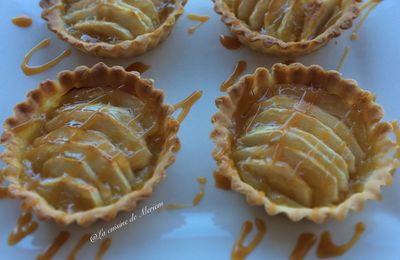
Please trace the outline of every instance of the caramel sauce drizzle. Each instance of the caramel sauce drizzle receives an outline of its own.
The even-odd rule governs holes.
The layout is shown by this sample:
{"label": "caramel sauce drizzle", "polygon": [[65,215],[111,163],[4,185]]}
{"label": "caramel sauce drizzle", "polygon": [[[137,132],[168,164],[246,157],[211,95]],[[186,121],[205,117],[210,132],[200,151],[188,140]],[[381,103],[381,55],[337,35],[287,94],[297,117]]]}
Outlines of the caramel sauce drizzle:
{"label": "caramel sauce drizzle", "polygon": [[0,199],[4,199],[10,197],[10,195],[8,191],[8,188],[4,187],[0,187]]}
{"label": "caramel sauce drizzle", "polygon": [[133,63],[128,66],[127,66],[125,70],[130,72],[131,71],[136,71],[140,73],[141,74],[149,70],[150,69],[150,65],[145,64],[141,62],[136,62],[134,63]]}
{"label": "caramel sauce drizzle", "polygon": [[184,120],[194,104],[194,103],[200,99],[202,95],[202,91],[196,91],[193,93],[188,97],[184,100],[177,103],[178,104],[173,105],[174,110],[177,111],[178,109],[182,109],[182,111],[179,115],[177,119],[180,123]]}
{"label": "caramel sauce drizzle", "polygon": [[27,236],[35,232],[38,227],[38,223],[34,221],[32,221],[32,214],[30,213],[25,213],[18,218],[17,224],[13,231],[10,234],[8,238],[8,244],[11,246],[15,245]]}
{"label": "caramel sauce drizzle", "polygon": [[191,34],[195,32],[201,25],[208,21],[210,17],[208,15],[204,16],[195,14],[188,14],[187,17],[190,20],[194,21],[198,21],[199,23],[197,25],[193,26],[188,29],[188,33]]}
{"label": "caramel sauce drizzle", "polygon": [[321,238],[317,249],[317,256],[321,258],[335,257],[343,255],[346,252],[358,241],[362,234],[365,230],[365,224],[361,222],[360,222],[356,224],[355,228],[355,232],[353,236],[350,241],[342,245],[336,245],[332,242],[331,238],[331,234],[327,231],[326,231],[321,234]]}
{"label": "caramel sauce drizzle", "polygon": [[220,89],[221,92],[225,92],[228,88],[232,86],[241,74],[246,70],[247,64],[245,61],[241,60],[240,60],[235,67],[234,71],[232,73],[226,81],[221,84]]}
{"label": "caramel sauce drizzle", "polygon": [[192,205],[187,204],[175,203],[168,204],[165,208],[170,210],[177,209],[188,208],[197,206],[202,200],[205,194],[205,186],[207,182],[207,178],[205,177],[199,177],[198,176],[197,181],[200,185],[200,190],[195,196],[192,201]]}
{"label": "caramel sauce drizzle", "polygon": [[78,242],[69,254],[67,258],[67,260],[75,260],[75,257],[78,252],[90,239],[90,234],[84,234],[80,239]]}
{"label": "caramel sauce drizzle", "polygon": [[21,15],[23,16],[20,16],[12,18],[12,23],[17,26],[26,28],[27,27],[31,26],[32,22],[32,19],[29,17],[25,15]]}
{"label": "caramel sauce drizzle", "polygon": [[36,66],[29,66],[28,64],[33,54],[40,49],[45,47],[49,45],[50,43],[50,39],[45,39],[29,51],[24,58],[22,64],[21,63],[21,68],[25,75],[32,75],[40,73],[45,71],[53,67],[58,64],[61,60],[67,57],[71,54],[71,50],[66,50],[61,53],[60,55],[48,62],[42,65]]}
{"label": "caramel sauce drizzle", "polygon": [[244,241],[249,234],[252,230],[253,228],[253,224],[249,221],[244,222],[240,235],[238,240],[236,241],[231,254],[231,259],[234,260],[241,260],[243,259],[255,249],[265,236],[267,229],[265,224],[263,220],[256,218],[255,221],[256,226],[257,230],[257,234],[256,235],[250,243],[246,246],[243,245]]}
{"label": "caramel sauce drizzle", "polygon": [[199,204],[203,198],[205,194],[205,186],[207,182],[207,179],[204,177],[201,177],[197,178],[197,180],[200,185],[200,191],[197,193],[192,202],[192,205],[195,206]]}
{"label": "caramel sauce drizzle", "polygon": [[[0,199],[4,199],[10,197],[9,190],[8,192],[8,187],[0,186]],[[0,170],[0,184],[2,184],[4,180],[3,174]]]}
{"label": "caramel sauce drizzle", "polygon": [[317,236],[313,233],[302,233],[298,238],[296,245],[290,256],[290,260],[302,260],[313,246],[317,240]]}
{"label": "caramel sauce drizzle", "polygon": [[217,172],[215,172],[213,173],[215,184],[216,187],[225,190],[230,190],[231,188],[230,184],[230,180],[226,177]]}
{"label": "caramel sauce drizzle", "polygon": [[104,240],[100,246],[100,247],[97,254],[95,259],[97,260],[101,260],[109,248],[111,244],[111,238],[108,238]]}
{"label": "caramel sauce drizzle", "polygon": [[226,48],[226,49],[233,50],[239,49],[242,45],[241,43],[236,37],[224,35],[220,35],[219,39],[222,46]]}
{"label": "caramel sauce drizzle", "polygon": [[377,6],[379,4],[383,1],[381,0],[370,0],[365,3],[364,3],[360,9],[360,12],[362,12],[367,8],[369,9],[365,12],[355,28],[350,37],[351,40],[355,40],[358,38],[357,33],[366,19],[373,9],[375,9]]}
{"label": "caramel sauce drizzle", "polygon": [[48,260],[52,259],[52,258],[70,237],[70,233],[66,231],[61,231],[53,241],[42,253],[38,255],[36,259],[39,260]]}
{"label": "caramel sauce drizzle", "polygon": [[350,50],[349,46],[348,48],[347,46],[344,51],[340,60],[336,69],[338,71],[340,71],[343,66],[344,62],[347,57]]}

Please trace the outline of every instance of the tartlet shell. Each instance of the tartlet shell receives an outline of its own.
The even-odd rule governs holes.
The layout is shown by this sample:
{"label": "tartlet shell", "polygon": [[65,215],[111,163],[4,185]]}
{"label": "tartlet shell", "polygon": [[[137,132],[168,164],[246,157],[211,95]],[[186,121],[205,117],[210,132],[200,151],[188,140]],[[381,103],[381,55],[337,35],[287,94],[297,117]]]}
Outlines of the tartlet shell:
{"label": "tartlet shell", "polygon": [[305,55],[315,51],[327,44],[332,39],[341,35],[343,31],[352,27],[353,21],[359,15],[359,7],[361,0],[346,0],[355,2],[347,8],[338,21],[324,32],[313,39],[300,42],[285,42],[272,36],[262,34],[249,28],[247,24],[236,17],[223,0],[213,0],[215,12],[221,16],[221,20],[238,39],[243,44],[258,52],[284,57],[293,57]]}
{"label": "tartlet shell", "polygon": [[[271,74],[266,68],[258,68],[254,74],[244,76],[235,84],[229,88],[227,92],[228,96],[221,97],[216,100],[216,104],[219,110],[212,118],[214,129],[210,136],[216,145],[212,153],[217,163],[215,174],[219,174],[230,182],[231,189],[245,195],[249,204],[254,205],[262,205],[269,215],[286,214],[291,221],[299,221],[305,218],[317,223],[322,223],[331,218],[342,220],[347,216],[350,210],[362,211],[366,200],[379,200],[381,196],[380,187],[391,185],[394,172],[398,166],[398,160],[391,158],[379,164],[365,183],[364,190],[358,193],[354,193],[341,203],[335,206],[312,208],[295,208],[273,203],[262,192],[258,191],[248,184],[241,180],[234,162],[230,157],[230,153],[234,144],[233,134],[231,130],[235,123],[233,116],[245,92],[251,91],[252,84],[256,84],[257,91],[263,91],[269,87],[263,87],[269,84],[283,84],[291,83],[307,85],[311,84],[316,88],[323,88],[330,93],[334,93],[350,104],[357,102],[362,105],[362,116],[364,121],[370,124],[370,132],[386,141],[376,145],[379,156],[386,157],[400,147],[390,139],[389,134],[393,129],[390,123],[381,121],[384,113],[382,108],[374,102],[376,97],[369,92],[361,89],[354,80],[344,80],[337,71],[325,71],[319,66],[315,65],[307,67],[299,63],[289,65],[275,64],[272,68]],[[268,84],[257,84],[266,80]],[[328,85],[327,89],[324,85]]]}
{"label": "tartlet shell", "polygon": [[164,22],[152,32],[141,35],[132,40],[128,40],[113,44],[103,42],[93,43],[89,43],[81,40],[73,36],[66,31],[64,22],[62,16],[62,11],[58,7],[63,0],[41,0],[39,5],[43,8],[42,18],[47,21],[48,29],[53,32],[62,40],[69,43],[74,47],[85,53],[86,53],[96,56],[108,58],[126,58],[140,55],[155,48],[168,37],[180,16],[183,12],[187,0],[176,0],[175,7],[173,11],[168,16]]}
{"label": "tartlet shell", "polygon": [[[1,173],[9,183],[8,189],[13,198],[20,199],[24,210],[33,210],[41,220],[53,219],[56,223],[66,225],[75,222],[80,225],[87,226],[99,219],[110,221],[121,211],[130,211],[134,209],[139,201],[149,197],[153,193],[153,188],[166,177],[165,169],[175,161],[175,154],[180,148],[180,143],[177,135],[180,123],[171,116],[174,111],[173,106],[162,103],[165,95],[163,91],[155,88],[151,80],[142,79],[138,73],[125,71],[121,66],[109,67],[102,63],[98,63],[91,68],[84,66],[77,67],[74,71],[61,71],[56,81],[48,80],[41,83],[39,88],[33,90],[27,94],[27,100],[15,106],[14,115],[6,120],[4,124],[4,132],[0,141],[5,147],[5,151],[0,155],[0,159],[5,162],[6,166]],[[128,92],[138,98],[154,105],[159,110],[154,112],[163,123],[162,127],[165,135],[165,142],[159,155],[156,167],[152,176],[140,190],[133,191],[123,196],[116,202],[106,206],[94,208],[90,210],[69,214],[63,211],[57,210],[48,204],[46,200],[36,193],[28,190],[19,182],[19,174],[24,174],[24,167],[21,162],[25,146],[22,139],[14,135],[13,128],[24,123],[46,111],[51,107],[58,107],[55,101],[71,89],[95,86],[110,86],[116,88],[124,84]]]}

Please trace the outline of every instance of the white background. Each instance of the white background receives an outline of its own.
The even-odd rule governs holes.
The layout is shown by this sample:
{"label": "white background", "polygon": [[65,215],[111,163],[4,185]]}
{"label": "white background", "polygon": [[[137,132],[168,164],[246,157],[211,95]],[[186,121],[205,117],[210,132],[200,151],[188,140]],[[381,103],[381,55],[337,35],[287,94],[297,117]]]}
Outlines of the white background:
{"label": "white background", "polygon": [[[248,61],[248,74],[259,66],[269,67],[283,59],[255,53],[244,47],[236,51],[229,51],[219,44],[219,35],[228,34],[228,30],[213,11],[211,1],[201,0],[192,0],[186,5],[186,10],[168,40],[152,52],[136,58],[120,60],[102,60],[109,65],[127,65],[135,61],[141,61],[152,66],[143,76],[155,79],[156,86],[167,92],[166,102],[174,103],[183,99],[195,90],[203,90],[204,94],[181,126],[179,135],[182,143],[182,150],[178,153],[176,163],[168,169],[168,177],[156,190],[151,199],[143,202],[138,208],[160,202],[168,203],[185,202],[189,203],[200,188],[195,178],[206,175],[208,181],[204,200],[195,208],[155,213],[147,216],[112,234],[112,244],[104,259],[228,259],[244,220],[253,220],[256,216],[264,219],[268,227],[267,235],[248,259],[287,259],[300,232],[312,231],[318,234],[325,230],[332,231],[334,241],[338,243],[348,241],[353,234],[354,226],[358,221],[365,221],[367,228],[359,242],[342,259],[400,259],[400,190],[400,184],[397,177],[392,187],[383,189],[383,202],[367,202],[366,209],[361,213],[351,213],[345,221],[331,221],[323,225],[317,225],[307,221],[293,223],[283,216],[268,217],[262,208],[247,205],[242,195],[216,189],[211,175],[216,165],[210,154],[213,145],[209,138],[212,127],[209,119],[216,111],[214,100],[221,95],[219,86],[228,76],[239,59]],[[399,78],[400,54],[399,49],[400,1],[386,0],[372,12],[359,32],[359,39],[353,42],[349,40],[350,31],[329,43],[325,48],[298,60],[308,65],[319,64],[328,69],[335,69],[346,45],[351,49],[342,69],[343,77],[357,80],[360,86],[377,94],[377,101],[385,108],[387,120],[399,119],[400,103],[400,87]],[[12,114],[13,105],[24,100],[27,92],[37,87],[42,80],[55,78],[59,71],[73,68],[79,65],[93,65],[101,60],[75,50],[71,56],[47,72],[29,77],[21,73],[20,64],[27,51],[48,36],[53,40],[51,46],[36,53],[30,64],[42,64],[70,46],[57,39],[47,28],[40,16],[38,1],[27,0],[1,1],[0,2],[0,54],[0,122]],[[110,226],[131,214],[120,214],[112,223],[99,222],[86,229],[77,226],[61,227],[50,221],[40,223],[38,230],[14,247],[7,246],[7,239],[20,214],[19,201],[1,200],[0,205],[0,259],[32,259],[46,247],[61,230],[67,230],[72,233],[70,239],[55,256],[63,259],[85,231],[91,233]],[[211,16],[209,21],[202,26],[192,35],[188,35],[187,29],[196,23],[185,18],[188,12]],[[101,243],[97,242],[93,244],[88,243],[77,255],[78,259],[93,259]],[[26,13],[33,18],[33,25],[27,29],[14,26],[10,18]],[[306,258],[315,259],[315,246]]]}

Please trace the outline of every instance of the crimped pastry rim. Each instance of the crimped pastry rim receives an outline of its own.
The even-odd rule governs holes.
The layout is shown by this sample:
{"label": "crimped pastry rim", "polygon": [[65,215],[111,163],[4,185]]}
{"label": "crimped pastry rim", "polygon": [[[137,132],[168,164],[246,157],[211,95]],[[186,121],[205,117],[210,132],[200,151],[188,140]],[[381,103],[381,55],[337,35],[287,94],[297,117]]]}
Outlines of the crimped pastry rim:
{"label": "crimped pastry rim", "polygon": [[[330,206],[310,208],[295,208],[283,205],[278,205],[270,201],[268,197],[258,191],[248,184],[242,181],[236,168],[233,161],[229,158],[229,154],[232,149],[232,134],[228,128],[233,125],[234,121],[232,116],[244,91],[246,81],[252,81],[257,73],[261,71],[270,73],[268,69],[264,68],[258,68],[253,74],[244,76],[236,83],[227,90],[228,95],[216,99],[216,105],[220,110],[212,116],[212,121],[214,128],[210,135],[210,137],[215,144],[212,154],[217,163],[217,168],[214,174],[219,174],[229,180],[231,189],[241,193],[246,197],[248,203],[252,205],[263,205],[266,212],[270,215],[284,214],[291,220],[295,222],[306,219],[319,224],[325,222],[329,219],[334,218],[338,220],[343,220],[351,210],[358,211],[363,210],[366,200],[381,200],[380,186],[391,186],[393,179],[393,174],[398,166],[398,160],[394,159],[385,163],[385,165],[374,171],[365,183],[364,191],[353,194],[335,206]],[[383,109],[375,103],[375,96],[369,92],[360,88],[354,80],[344,80],[338,71],[327,71],[318,65],[314,65],[307,67],[299,63],[294,63],[290,65],[286,65],[278,63],[273,66],[271,72],[271,79],[273,75],[278,69],[280,76],[287,76],[286,80],[301,77],[304,72],[310,73],[311,77],[316,77],[321,79],[334,80],[338,83],[335,88],[342,88],[342,90],[353,97],[364,97],[366,102],[367,111],[364,111],[363,116],[369,117],[374,122],[374,125],[383,124],[387,131],[385,133],[385,139],[390,140],[387,132],[393,130],[391,124],[387,122],[381,121],[383,114]],[[393,150],[400,147],[393,143]]]}
{"label": "crimped pastry rim", "polygon": [[[73,71],[63,71],[59,73],[56,81],[48,80],[41,83],[40,87],[31,91],[27,94],[27,100],[15,106],[14,111],[14,116],[7,119],[4,124],[4,131],[0,143],[5,146],[5,151],[0,155],[0,159],[5,162],[6,166],[0,174],[4,174],[5,179],[10,182],[9,188],[9,192],[13,198],[21,199],[23,210],[32,209],[41,220],[53,219],[58,224],[68,225],[75,222],[82,226],[87,226],[99,219],[110,221],[121,211],[132,211],[136,206],[137,202],[150,196],[153,192],[153,188],[163,180],[166,176],[165,169],[175,161],[175,154],[180,148],[180,143],[177,135],[179,128],[179,122],[172,117],[173,107],[163,103],[165,95],[163,91],[154,87],[151,80],[142,79],[139,73],[135,72],[128,72],[119,66],[109,67],[103,63],[99,63],[90,68],[83,66],[79,66]],[[111,84],[115,82],[112,87],[116,88],[121,84],[129,82],[139,82],[144,83],[139,87],[130,85],[129,89],[135,92],[148,97],[154,104],[160,104],[159,111],[161,116],[165,117],[163,127],[168,133],[165,138],[165,142],[160,152],[156,167],[152,176],[144,185],[140,190],[132,191],[123,196],[113,204],[95,208],[85,211],[70,214],[63,211],[54,209],[46,200],[36,193],[27,190],[20,184],[16,175],[19,170],[23,170],[22,166],[18,166],[19,161],[15,156],[23,152],[18,150],[18,143],[20,138],[16,138],[12,128],[31,119],[31,117],[37,113],[41,112],[41,108],[46,97],[60,95],[71,89],[85,87],[77,85],[81,80],[86,82],[95,80],[99,77],[103,77]],[[63,85],[65,82],[68,86]]]}
{"label": "crimped pastry rim", "polygon": [[251,48],[261,52],[285,57],[305,55],[320,48],[333,38],[340,36],[343,31],[352,27],[353,21],[359,15],[359,6],[362,0],[353,0],[355,3],[348,7],[341,17],[337,20],[335,24],[316,37],[310,40],[299,42],[286,42],[272,36],[252,30],[232,12],[223,0],[212,0],[214,3],[214,11],[221,16],[221,20],[240,41]]}
{"label": "crimped pastry rim", "polygon": [[113,44],[104,42],[90,43],[80,40],[68,33],[65,29],[62,17],[59,8],[54,8],[54,6],[60,4],[62,0],[40,0],[40,6],[43,9],[42,18],[47,21],[48,29],[53,32],[62,40],[69,43],[76,48],[86,53],[101,57],[112,58],[124,58],[137,56],[146,52],[156,47],[169,36],[179,17],[184,11],[184,6],[187,2],[187,0],[176,0],[174,11],[170,13],[163,23],[153,31],[148,33],[137,36],[135,39],[123,41]]}

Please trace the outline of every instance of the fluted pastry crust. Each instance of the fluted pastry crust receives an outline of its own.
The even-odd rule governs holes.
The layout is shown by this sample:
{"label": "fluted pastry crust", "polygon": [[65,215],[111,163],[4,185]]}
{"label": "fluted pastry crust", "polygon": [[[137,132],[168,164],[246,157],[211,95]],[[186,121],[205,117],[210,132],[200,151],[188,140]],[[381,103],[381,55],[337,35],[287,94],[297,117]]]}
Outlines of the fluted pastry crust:
{"label": "fluted pastry crust", "polygon": [[231,31],[242,43],[259,52],[281,56],[295,56],[304,55],[314,51],[322,47],[331,39],[340,35],[344,31],[352,26],[352,20],[358,16],[359,11],[358,7],[361,0],[247,0],[213,0],[215,4],[214,9],[221,16],[221,20],[228,26]]}
{"label": "fluted pastry crust", "polygon": [[42,16],[48,23],[49,30],[55,32],[59,38],[71,44],[83,52],[102,57],[107,57],[116,58],[136,56],[154,48],[168,37],[177,20],[182,13],[187,0],[145,0],[141,1],[135,0],[80,0],[76,1],[60,0],[41,0],[40,5],[43,9]]}
{"label": "fluted pastry crust", "polygon": [[374,102],[375,97],[370,93],[358,87],[355,81],[342,79],[339,73],[334,71],[325,71],[319,66],[306,67],[298,63],[287,66],[282,64],[273,65],[271,74],[266,68],[258,68],[254,74],[242,77],[240,81],[228,89],[228,95],[217,99],[216,104],[220,110],[211,118],[215,128],[211,136],[216,145],[213,153],[218,165],[216,173],[229,180],[232,189],[244,194],[250,204],[263,205],[268,214],[273,215],[284,213],[294,222],[306,218],[319,224],[330,218],[344,219],[350,210],[360,211],[367,199],[380,199],[380,186],[391,185],[393,172],[397,166],[397,160],[392,157],[398,146],[388,136],[393,130],[390,123],[382,121],[383,109]]}
{"label": "fluted pastry crust", "polygon": [[24,209],[33,209],[41,219],[52,219],[61,224],[69,224],[73,222],[86,226],[99,219],[112,220],[119,211],[129,211],[136,207],[137,202],[150,196],[154,187],[165,178],[165,169],[176,160],[174,154],[180,147],[177,135],[179,124],[172,116],[174,110],[172,106],[163,104],[164,92],[154,88],[152,81],[140,78],[138,73],[125,71],[122,67],[108,67],[101,62],[90,69],[82,65],[73,71],[62,71],[56,81],[47,80],[28,94],[28,100],[15,106],[15,115],[5,121],[1,143],[7,148],[0,158],[7,164],[3,174],[10,183],[9,190],[12,196],[22,200]]}

